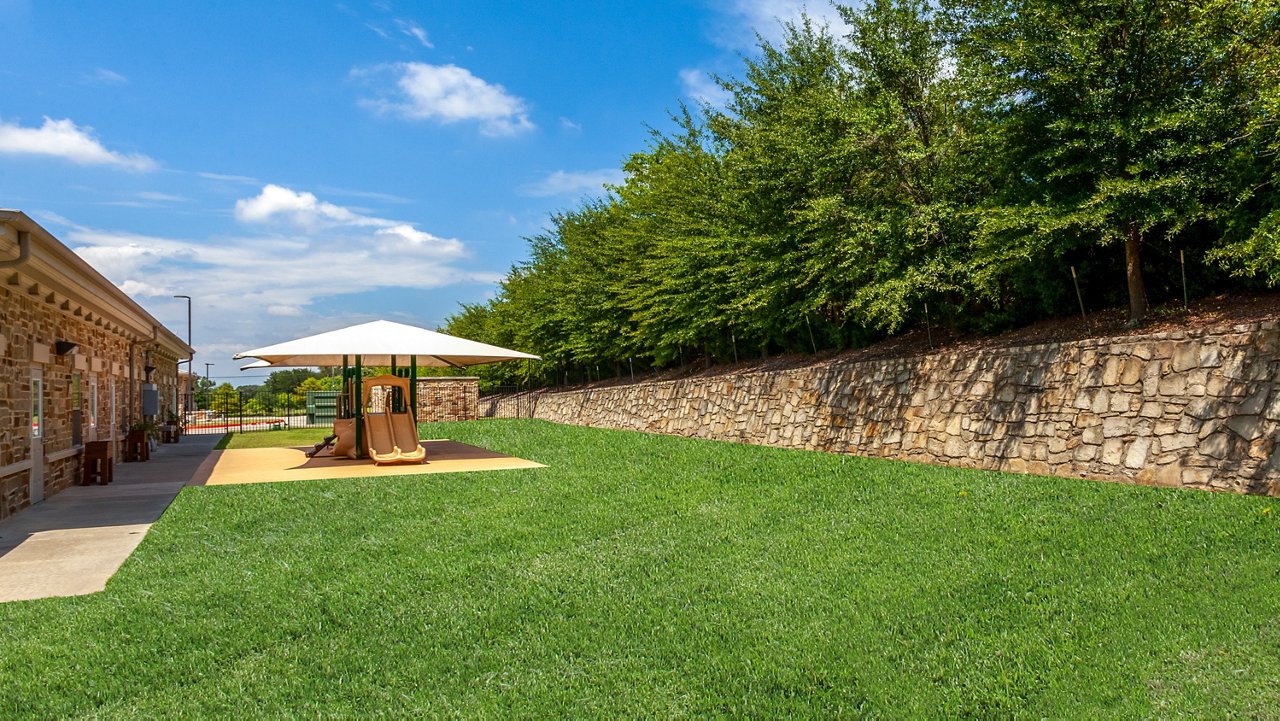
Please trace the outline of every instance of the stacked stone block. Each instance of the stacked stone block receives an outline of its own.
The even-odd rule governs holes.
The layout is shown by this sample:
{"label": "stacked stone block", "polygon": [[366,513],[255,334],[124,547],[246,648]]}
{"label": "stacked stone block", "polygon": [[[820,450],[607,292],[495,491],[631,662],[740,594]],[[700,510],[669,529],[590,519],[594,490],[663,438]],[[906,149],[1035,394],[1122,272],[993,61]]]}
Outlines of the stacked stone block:
{"label": "stacked stone block", "polygon": [[478,392],[478,377],[436,377],[418,379],[416,419],[420,422],[434,422],[476,420],[479,403]]}
{"label": "stacked stone block", "polygon": [[1215,329],[994,349],[942,352],[917,357],[849,363],[841,366],[725,376],[539,394],[533,415],[552,421],[1000,470],[1273,495],[1280,494],[1280,392],[1276,381],[1280,366],[1280,322],[1267,321]]}

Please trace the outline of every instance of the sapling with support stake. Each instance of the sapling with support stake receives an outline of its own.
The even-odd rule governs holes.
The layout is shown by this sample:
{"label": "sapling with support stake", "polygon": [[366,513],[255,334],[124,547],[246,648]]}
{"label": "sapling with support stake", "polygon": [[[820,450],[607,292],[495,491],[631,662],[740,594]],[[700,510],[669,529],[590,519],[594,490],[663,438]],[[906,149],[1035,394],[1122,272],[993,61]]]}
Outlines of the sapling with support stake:
{"label": "sapling with support stake", "polygon": [[926,301],[923,305],[924,307],[924,313],[926,325],[928,347],[932,350],[933,345],[928,305]]}
{"label": "sapling with support stake", "polygon": [[1184,310],[1189,310],[1189,297],[1186,277],[1185,260],[1184,250],[1180,249],[1179,254],[1184,300]]}
{"label": "sapling with support stake", "polygon": [[1088,330],[1088,323],[1085,311],[1081,292],[1079,286],[1075,267],[1071,265],[1070,270],[1073,281],[1073,283],[1077,297],[1082,318],[1086,330]]}

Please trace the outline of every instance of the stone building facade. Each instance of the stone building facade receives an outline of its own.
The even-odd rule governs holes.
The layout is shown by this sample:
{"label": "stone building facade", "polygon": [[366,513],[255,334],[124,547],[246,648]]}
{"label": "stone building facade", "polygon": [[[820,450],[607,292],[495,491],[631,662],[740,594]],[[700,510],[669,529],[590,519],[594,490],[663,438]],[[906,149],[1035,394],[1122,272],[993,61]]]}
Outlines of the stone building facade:
{"label": "stone building facade", "polygon": [[1280,322],[1268,321],[1204,330],[971,351],[958,351],[771,373],[754,373],[538,394],[531,415],[551,421],[1000,470],[1280,496]]}
{"label": "stone building facade", "polygon": [[463,421],[476,419],[479,402],[478,377],[427,377],[418,379],[416,418],[419,422]]}
{"label": "stone building facade", "polygon": [[[175,411],[178,397],[177,362],[191,356],[190,347],[34,221],[20,211],[0,210],[0,519],[64,489],[79,477],[85,441],[108,440],[121,444],[130,425]],[[154,416],[143,416],[143,398],[153,392],[157,402]]]}

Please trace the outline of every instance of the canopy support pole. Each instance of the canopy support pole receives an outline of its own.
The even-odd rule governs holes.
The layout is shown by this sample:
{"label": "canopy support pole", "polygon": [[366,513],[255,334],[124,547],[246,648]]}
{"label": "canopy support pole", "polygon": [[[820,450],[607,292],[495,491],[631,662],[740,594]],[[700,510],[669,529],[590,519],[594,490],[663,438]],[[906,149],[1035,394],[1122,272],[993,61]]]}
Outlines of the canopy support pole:
{"label": "canopy support pole", "polygon": [[362,355],[356,355],[355,360],[354,386],[356,410],[354,422],[355,430],[355,451],[357,459],[365,458],[363,438],[364,405],[362,389]]}
{"label": "canopy support pole", "polygon": [[410,377],[411,381],[410,385],[409,396],[410,414],[414,420],[416,433],[417,413],[417,368],[416,355],[411,356],[410,371]]}
{"label": "canopy support pole", "polygon": [[349,373],[349,356],[344,353],[342,364],[340,407],[338,409],[338,416],[341,418],[347,418],[351,417],[352,410],[351,395],[351,387]]}

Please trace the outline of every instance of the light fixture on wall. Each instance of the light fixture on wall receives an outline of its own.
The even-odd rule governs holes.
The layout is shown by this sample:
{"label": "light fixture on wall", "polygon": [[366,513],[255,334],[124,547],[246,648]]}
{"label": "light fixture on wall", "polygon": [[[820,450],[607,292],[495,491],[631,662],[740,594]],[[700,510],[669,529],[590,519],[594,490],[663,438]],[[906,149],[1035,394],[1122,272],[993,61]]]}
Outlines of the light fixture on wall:
{"label": "light fixture on wall", "polygon": [[62,356],[66,355],[79,347],[79,344],[75,342],[64,340],[60,340],[55,343],[55,355]]}

